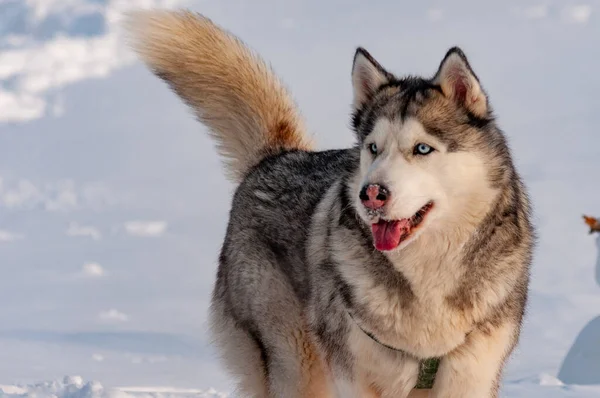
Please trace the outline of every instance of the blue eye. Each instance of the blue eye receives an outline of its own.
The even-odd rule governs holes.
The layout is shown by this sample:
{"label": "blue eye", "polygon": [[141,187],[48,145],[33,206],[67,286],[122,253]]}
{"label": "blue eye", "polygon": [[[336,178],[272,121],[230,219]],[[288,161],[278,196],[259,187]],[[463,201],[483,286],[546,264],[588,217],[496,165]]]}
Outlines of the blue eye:
{"label": "blue eye", "polygon": [[374,143],[372,143],[368,145],[368,149],[371,154],[376,155],[377,155],[378,151],[377,145]]}
{"label": "blue eye", "polygon": [[413,153],[416,155],[427,155],[433,152],[434,150],[435,149],[428,145],[423,143],[418,143],[414,148]]}

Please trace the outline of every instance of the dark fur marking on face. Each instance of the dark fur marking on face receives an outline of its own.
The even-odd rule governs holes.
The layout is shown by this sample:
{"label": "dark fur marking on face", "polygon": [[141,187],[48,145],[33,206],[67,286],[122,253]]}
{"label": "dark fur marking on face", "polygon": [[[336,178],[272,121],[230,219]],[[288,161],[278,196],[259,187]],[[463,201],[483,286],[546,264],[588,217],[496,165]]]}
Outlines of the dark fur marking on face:
{"label": "dark fur marking on face", "polygon": [[[360,108],[355,110],[352,116],[352,125],[359,140],[361,142],[370,134],[374,126],[375,121],[381,117],[386,117],[391,120],[397,118],[404,120],[413,115],[412,108],[419,105],[431,97],[431,91],[440,91],[441,89],[429,80],[417,77],[408,76],[401,79],[394,78],[387,83],[381,86],[370,101],[365,104]],[[393,95],[389,93],[390,89],[397,89]]]}
{"label": "dark fur marking on face", "polygon": [[421,78],[411,77],[406,77],[402,82],[401,102],[403,103],[400,108],[400,117],[403,122],[409,117],[414,116],[414,113],[411,108],[417,107],[423,104],[423,102],[430,97],[430,91],[435,89],[435,85],[428,81]]}
{"label": "dark fur marking on face", "polygon": [[[476,129],[478,135],[487,134],[489,130],[495,129],[491,106],[485,117],[478,117],[467,109],[457,105],[444,97],[441,87],[434,83],[432,79],[426,79],[419,77],[408,76],[401,79],[394,78],[386,84],[382,85],[372,99],[353,112],[352,119],[352,125],[360,145],[372,131],[377,121],[381,118],[392,120],[397,119],[403,122],[409,118],[414,117],[425,126],[427,132],[434,136],[446,145],[448,152],[454,152],[466,149],[461,142],[472,142],[475,131],[469,132],[464,127]],[[495,138],[489,137],[492,142]]]}
{"label": "dark fur marking on face", "polygon": [[454,139],[446,132],[434,126],[424,124],[423,126],[426,132],[430,135],[434,137],[446,145],[446,152],[450,153],[459,151],[461,148],[458,140]]}

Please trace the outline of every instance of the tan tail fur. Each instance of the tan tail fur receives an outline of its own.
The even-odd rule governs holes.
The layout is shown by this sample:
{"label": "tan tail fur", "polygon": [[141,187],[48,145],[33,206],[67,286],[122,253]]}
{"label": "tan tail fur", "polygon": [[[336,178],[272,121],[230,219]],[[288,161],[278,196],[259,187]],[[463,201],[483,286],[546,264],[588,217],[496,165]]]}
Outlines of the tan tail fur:
{"label": "tan tail fur", "polygon": [[206,125],[217,143],[219,151],[224,158],[229,177],[235,181],[240,181],[250,169],[266,156],[285,150],[301,149],[308,150],[312,147],[311,139],[305,133],[304,125],[297,111],[296,106],[281,82],[266,63],[237,37],[221,28],[204,16],[187,11],[151,10],[131,13],[126,20],[126,27],[130,35],[131,45],[141,58],[156,75],[166,81],[170,86],[194,111],[200,121]]}

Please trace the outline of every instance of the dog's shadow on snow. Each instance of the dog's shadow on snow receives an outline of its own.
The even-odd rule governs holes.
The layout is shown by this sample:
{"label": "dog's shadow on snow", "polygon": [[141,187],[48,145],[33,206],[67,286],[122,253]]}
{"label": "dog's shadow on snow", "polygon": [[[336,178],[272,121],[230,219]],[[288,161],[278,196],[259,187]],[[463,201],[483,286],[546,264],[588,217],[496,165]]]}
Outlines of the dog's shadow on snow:
{"label": "dog's shadow on snow", "polygon": [[[558,377],[562,382],[568,384],[591,385],[596,385],[600,384],[600,315],[587,324],[577,337],[571,348],[567,354],[561,366]],[[596,243],[598,250],[598,254],[596,262],[595,273],[596,282],[600,287],[600,233],[596,239]]]}

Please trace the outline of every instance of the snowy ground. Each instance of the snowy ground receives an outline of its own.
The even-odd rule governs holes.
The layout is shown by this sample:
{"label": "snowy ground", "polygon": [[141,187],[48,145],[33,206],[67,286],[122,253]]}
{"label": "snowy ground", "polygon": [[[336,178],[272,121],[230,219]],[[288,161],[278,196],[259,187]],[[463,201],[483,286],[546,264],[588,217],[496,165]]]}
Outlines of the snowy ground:
{"label": "snowy ground", "polygon": [[[233,396],[218,392],[211,388],[207,390],[173,388],[169,387],[130,387],[106,388],[99,382],[86,382],[81,377],[76,376],[72,377],[66,377],[61,380],[16,386],[6,386],[0,385],[0,398],[34,398],[42,397],[65,398],[228,398]],[[587,398],[598,397],[600,393],[600,386],[566,386],[556,379],[546,374],[536,377],[508,382],[504,387],[502,396],[513,398],[547,398],[570,397]]]}
{"label": "snowy ground", "polygon": [[[351,95],[349,74],[355,46],[363,45],[388,68],[399,73],[433,73],[448,47],[462,45],[487,90],[532,195],[539,234],[527,317],[520,346],[509,363],[503,388],[504,397],[600,397],[600,387],[564,386],[556,380],[565,357],[585,326],[600,315],[600,284],[594,277],[598,249],[582,222],[582,212],[600,216],[600,186],[592,173],[600,169],[599,103],[600,61],[596,38],[600,37],[600,2],[501,1],[405,2],[387,0],[371,5],[360,1],[240,0],[0,0],[0,264],[3,304],[0,309],[0,382],[5,385],[2,396],[42,396],[52,393],[60,397],[125,396],[202,396],[202,389],[232,390],[229,381],[216,363],[206,335],[206,313],[219,247],[225,228],[232,186],[225,181],[212,143],[176,97],[132,57],[123,44],[116,22],[124,9],[140,6],[187,6],[203,12],[241,36],[269,60],[290,87],[323,149],[351,145],[348,116]],[[73,379],[61,393],[61,383],[38,384],[45,380],[63,380],[64,375],[81,375],[86,381],[99,380],[105,389]],[[600,344],[576,351],[588,360]],[[585,368],[600,375],[600,362]],[[168,392],[152,386],[172,386],[180,392]],[[118,386],[147,386],[147,390],[122,388]]]}
{"label": "snowy ground", "polygon": [[126,387],[116,388],[106,388],[98,382],[91,381],[84,381],[80,376],[71,376],[59,380],[26,385],[0,386],[0,397],[8,398],[27,397],[90,398],[227,398],[226,394],[217,392],[213,389],[206,390],[171,388]]}

